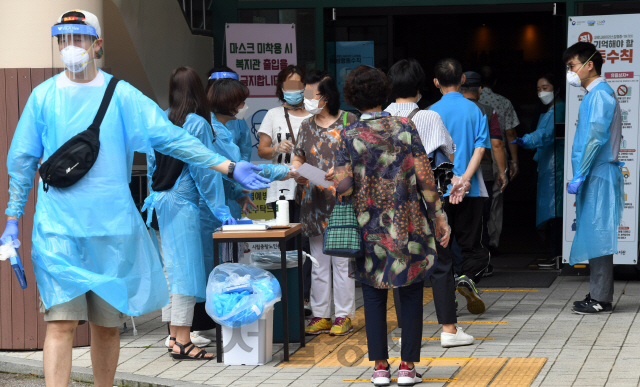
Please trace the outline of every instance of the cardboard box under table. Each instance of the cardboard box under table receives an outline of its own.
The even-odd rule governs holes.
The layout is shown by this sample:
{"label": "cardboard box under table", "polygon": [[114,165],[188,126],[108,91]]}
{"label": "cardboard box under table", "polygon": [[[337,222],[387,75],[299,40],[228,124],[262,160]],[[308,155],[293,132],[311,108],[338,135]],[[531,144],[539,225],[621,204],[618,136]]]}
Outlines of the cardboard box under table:
{"label": "cardboard box under table", "polygon": [[[289,228],[285,228],[271,229],[263,231],[220,231],[213,233],[214,267],[218,264],[220,258],[219,243],[234,243],[233,254],[233,262],[238,262],[237,242],[278,242],[280,247],[282,262],[282,278],[281,282],[282,298],[282,306],[284,357],[284,361],[289,361],[289,330],[287,282],[286,253],[286,242],[294,237],[297,238],[298,254],[298,281],[300,324],[300,332],[304,332],[303,277],[302,269],[303,265],[302,256],[302,225],[297,223],[292,223]],[[220,326],[216,324],[216,340],[217,362],[223,362],[223,346]],[[301,347],[305,346],[304,337],[300,342]]]}

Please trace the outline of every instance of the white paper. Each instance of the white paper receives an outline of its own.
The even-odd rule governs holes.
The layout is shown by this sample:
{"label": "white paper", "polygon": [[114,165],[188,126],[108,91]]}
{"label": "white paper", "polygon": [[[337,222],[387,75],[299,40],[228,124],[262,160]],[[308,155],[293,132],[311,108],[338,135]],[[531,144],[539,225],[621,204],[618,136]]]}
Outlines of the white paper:
{"label": "white paper", "polygon": [[300,175],[308,179],[312,183],[316,185],[321,187],[326,188],[330,187],[334,182],[325,180],[326,172],[316,167],[310,165],[310,164],[305,163],[296,170]]}

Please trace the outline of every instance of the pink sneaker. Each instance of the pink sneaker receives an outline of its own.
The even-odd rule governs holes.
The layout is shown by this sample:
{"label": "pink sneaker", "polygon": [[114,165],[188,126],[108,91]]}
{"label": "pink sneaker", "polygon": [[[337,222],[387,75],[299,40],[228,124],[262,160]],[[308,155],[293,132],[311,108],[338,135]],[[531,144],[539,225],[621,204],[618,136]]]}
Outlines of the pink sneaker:
{"label": "pink sneaker", "polygon": [[417,373],[414,365],[414,369],[409,369],[406,363],[402,362],[398,371],[398,378],[397,380],[398,386],[413,386],[418,383],[422,383],[422,375]]}
{"label": "pink sneaker", "polygon": [[376,386],[389,386],[391,379],[390,366],[385,367],[380,363],[374,371],[373,377],[371,378],[371,382]]}

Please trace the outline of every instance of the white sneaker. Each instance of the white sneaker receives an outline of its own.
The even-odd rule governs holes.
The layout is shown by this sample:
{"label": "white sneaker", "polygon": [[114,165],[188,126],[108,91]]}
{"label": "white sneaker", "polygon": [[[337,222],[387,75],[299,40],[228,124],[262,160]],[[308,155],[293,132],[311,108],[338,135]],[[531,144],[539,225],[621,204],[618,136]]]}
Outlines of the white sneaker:
{"label": "white sneaker", "polygon": [[166,347],[171,349],[170,344],[170,336],[168,336],[165,342],[165,345]]}
{"label": "white sneaker", "polygon": [[458,327],[457,326],[457,330],[456,334],[447,333],[443,332],[441,334],[441,346],[444,348],[449,348],[453,347],[470,345],[474,343],[474,337],[470,335],[463,332],[462,328]]}
{"label": "white sneaker", "polygon": [[205,337],[205,334],[207,334],[212,331],[214,332],[214,338],[215,336],[215,329],[211,329],[213,330],[203,331],[195,331],[190,333],[190,338],[193,344],[198,347],[202,348],[203,347],[209,346],[212,342],[212,340],[207,337]]}

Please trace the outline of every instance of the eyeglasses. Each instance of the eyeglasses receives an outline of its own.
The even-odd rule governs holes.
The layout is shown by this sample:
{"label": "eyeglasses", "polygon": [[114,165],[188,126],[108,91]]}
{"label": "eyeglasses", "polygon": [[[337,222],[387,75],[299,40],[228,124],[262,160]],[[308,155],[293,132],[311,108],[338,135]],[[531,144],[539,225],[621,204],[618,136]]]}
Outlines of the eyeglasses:
{"label": "eyeglasses", "polygon": [[573,71],[573,68],[577,66],[578,65],[582,65],[582,63],[578,63],[580,62],[572,64],[566,66],[566,70],[569,71]]}

